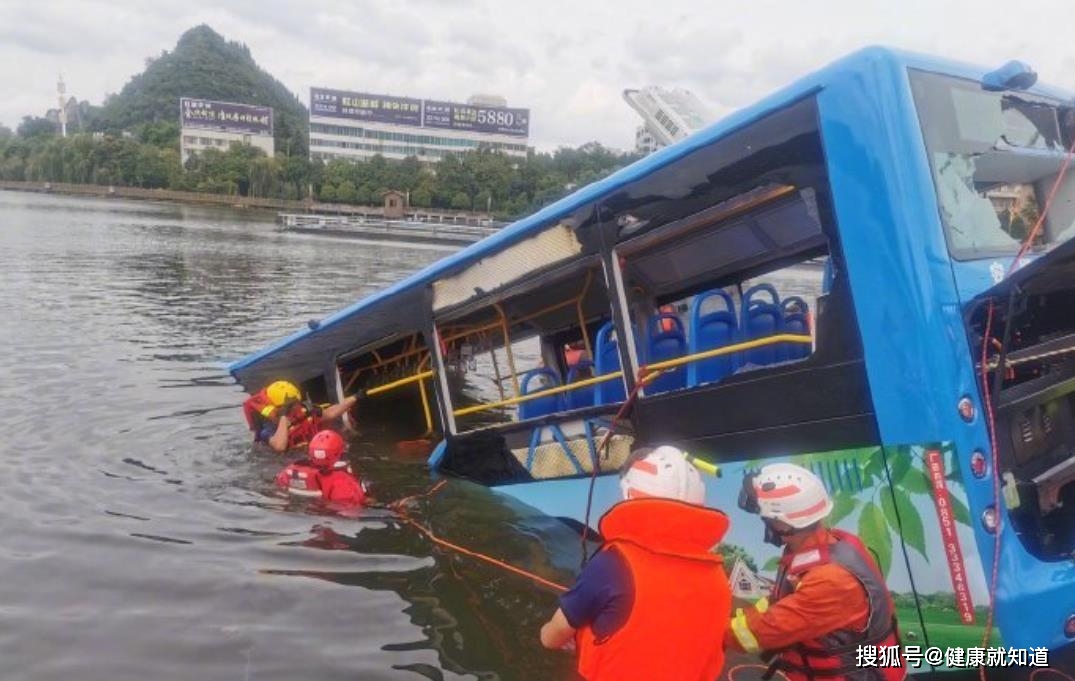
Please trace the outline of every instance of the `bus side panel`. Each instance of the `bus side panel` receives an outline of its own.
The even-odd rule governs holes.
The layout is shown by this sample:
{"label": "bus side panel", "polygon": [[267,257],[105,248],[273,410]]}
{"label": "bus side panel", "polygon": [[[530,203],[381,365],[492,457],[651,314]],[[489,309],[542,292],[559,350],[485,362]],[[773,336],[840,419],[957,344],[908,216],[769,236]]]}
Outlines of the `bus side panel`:
{"label": "bus side panel", "polygon": [[[909,569],[914,593],[897,595],[897,607],[917,609],[925,630],[925,638],[904,636],[903,644],[941,649],[982,647],[988,613],[989,599],[986,578],[976,546],[964,483],[954,445],[946,443],[932,446],[888,446],[884,448],[886,473],[890,482],[889,493],[881,498],[881,510],[886,524],[902,544],[900,559]],[[1001,645],[999,628],[994,627],[989,645]]]}

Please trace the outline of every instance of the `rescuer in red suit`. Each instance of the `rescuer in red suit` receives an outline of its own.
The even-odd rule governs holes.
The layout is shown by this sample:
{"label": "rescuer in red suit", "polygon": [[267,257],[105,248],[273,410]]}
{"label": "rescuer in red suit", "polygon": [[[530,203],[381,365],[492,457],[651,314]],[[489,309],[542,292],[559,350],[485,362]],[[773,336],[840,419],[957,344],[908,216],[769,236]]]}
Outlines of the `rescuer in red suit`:
{"label": "rescuer in red suit", "polygon": [[243,404],[244,415],[256,442],[264,443],[277,452],[282,453],[292,449],[305,446],[324,425],[342,417],[346,420],[347,414],[361,396],[361,392],[346,398],[342,402],[322,408],[308,399],[303,400],[301,393],[295,385],[286,381],[276,381],[248,398]]}
{"label": "rescuer in red suit", "polygon": [[833,681],[901,681],[907,672],[898,654],[891,656],[887,666],[859,667],[857,653],[859,645],[891,649],[899,645],[893,601],[881,572],[860,538],[841,530],[827,528],[823,522],[834,507],[820,479],[807,469],[788,463],[776,463],[746,477],[739,501],[740,508],[760,515],[766,527],[766,542],[785,547],[771,595],[744,611],[740,608],[731,622],[724,641],[729,649],[761,654],[791,681],[822,679]]}
{"label": "rescuer in red suit", "polygon": [[347,446],[342,436],[334,431],[322,430],[314,435],[310,441],[307,458],[289,465],[276,475],[276,485],[296,497],[322,500],[334,506],[354,507],[363,505],[366,501],[366,491],[364,485],[352,471],[347,461],[343,459]]}

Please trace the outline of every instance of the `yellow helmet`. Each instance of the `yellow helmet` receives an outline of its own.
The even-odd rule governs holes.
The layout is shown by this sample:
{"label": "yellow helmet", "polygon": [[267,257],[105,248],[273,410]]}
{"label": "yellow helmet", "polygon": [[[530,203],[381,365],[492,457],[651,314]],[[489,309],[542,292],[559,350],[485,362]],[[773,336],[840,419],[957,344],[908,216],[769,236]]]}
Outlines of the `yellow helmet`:
{"label": "yellow helmet", "polygon": [[297,400],[301,399],[301,394],[298,388],[292,383],[285,381],[277,381],[266,387],[266,394],[271,403],[275,406],[281,406],[290,400]]}

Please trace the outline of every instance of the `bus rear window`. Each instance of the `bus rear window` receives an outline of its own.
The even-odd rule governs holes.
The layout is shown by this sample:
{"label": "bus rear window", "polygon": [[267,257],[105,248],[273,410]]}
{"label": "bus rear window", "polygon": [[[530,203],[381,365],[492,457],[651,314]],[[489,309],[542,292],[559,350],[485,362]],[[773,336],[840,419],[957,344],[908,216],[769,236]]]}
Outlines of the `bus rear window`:
{"label": "bus rear window", "polygon": [[[985,91],[978,82],[911,70],[911,83],[936,188],[941,217],[950,251],[957,260],[1014,255],[1040,216],[1040,207],[1056,179],[1075,133],[1075,110],[1056,101],[1021,93],[1017,94]],[[1034,250],[1044,250],[1075,235],[1075,178],[1068,177],[1060,187],[1051,213],[1032,246]]]}

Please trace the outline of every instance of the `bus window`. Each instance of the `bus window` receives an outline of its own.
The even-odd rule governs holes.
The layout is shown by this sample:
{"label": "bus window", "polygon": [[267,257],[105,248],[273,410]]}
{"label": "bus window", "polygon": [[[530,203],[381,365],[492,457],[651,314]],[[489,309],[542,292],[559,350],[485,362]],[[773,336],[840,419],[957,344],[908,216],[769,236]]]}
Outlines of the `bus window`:
{"label": "bus window", "polygon": [[880,439],[865,367],[861,337],[846,271],[830,190],[815,102],[808,98],[752,124],[605,199],[599,210],[616,229],[615,270],[622,315],[637,328],[630,355],[636,371],[662,370],[645,388],[631,421],[647,442],[671,442],[715,460],[745,460],[789,452],[821,452],[876,445]]}
{"label": "bus window", "polygon": [[[1039,217],[1042,203],[1055,182],[1075,132],[1075,108],[1031,95],[984,91],[978,82],[911,70],[910,78],[936,186],[940,211],[950,251],[957,260],[1014,255]],[[1075,235],[1075,180],[1069,177],[1059,188],[1051,213],[1031,247],[1042,251]]]}
{"label": "bus window", "polygon": [[343,356],[336,364],[343,393],[349,395],[361,389],[369,393],[359,406],[364,432],[369,433],[368,426],[377,423],[384,429],[380,435],[389,441],[404,440],[430,436],[434,431],[442,430],[437,414],[430,355],[422,334],[417,332],[382,341]]}
{"label": "bus window", "polygon": [[[469,310],[437,321],[449,364],[465,368],[466,377],[459,390],[453,390],[452,399],[458,430],[462,432],[492,425],[532,420],[553,414],[595,406],[598,383],[571,388],[572,383],[592,380],[602,365],[599,357],[609,338],[603,331],[611,312],[600,264],[594,261],[540,281],[525,283],[520,289],[495,298],[483,300]],[[622,395],[623,379],[616,365],[605,382],[618,385]]]}

